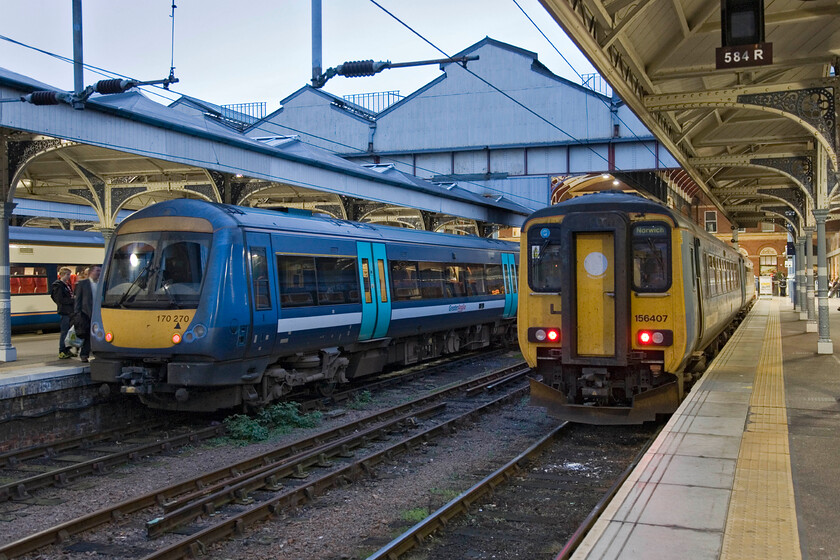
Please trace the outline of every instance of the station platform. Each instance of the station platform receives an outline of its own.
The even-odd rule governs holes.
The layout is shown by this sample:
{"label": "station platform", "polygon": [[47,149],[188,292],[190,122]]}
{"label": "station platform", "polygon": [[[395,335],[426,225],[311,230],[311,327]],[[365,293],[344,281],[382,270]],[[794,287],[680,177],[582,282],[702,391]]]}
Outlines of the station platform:
{"label": "station platform", "polygon": [[0,362],[0,401],[28,394],[89,384],[89,364],[83,363],[77,358],[58,360],[58,344],[59,332],[42,334],[21,334],[12,337],[12,344],[17,352],[17,360],[12,362]]}
{"label": "station platform", "polygon": [[[840,429],[840,344],[834,343],[835,354],[817,355],[817,333],[805,333],[806,326],[787,299],[762,297],[671,419],[574,554],[573,559],[807,559],[840,559],[840,440],[836,435]],[[836,311],[838,299],[831,299],[830,318],[832,333],[840,333],[840,312]]]}

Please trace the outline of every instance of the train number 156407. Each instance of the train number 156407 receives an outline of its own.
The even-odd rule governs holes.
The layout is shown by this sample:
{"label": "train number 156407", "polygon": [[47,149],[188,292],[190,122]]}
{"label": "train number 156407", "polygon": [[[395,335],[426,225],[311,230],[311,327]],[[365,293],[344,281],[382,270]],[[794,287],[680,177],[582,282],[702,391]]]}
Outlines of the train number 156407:
{"label": "train number 156407", "polygon": [[635,314],[634,318],[636,322],[666,322],[668,318],[668,314],[657,314],[653,315],[643,314]]}

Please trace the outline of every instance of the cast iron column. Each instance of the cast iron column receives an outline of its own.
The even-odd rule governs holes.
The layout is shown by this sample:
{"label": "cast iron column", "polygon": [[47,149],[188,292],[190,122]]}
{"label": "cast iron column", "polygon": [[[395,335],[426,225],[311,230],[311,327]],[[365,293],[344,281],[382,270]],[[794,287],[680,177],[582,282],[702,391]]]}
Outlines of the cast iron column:
{"label": "cast iron column", "polygon": [[9,222],[16,204],[6,202],[0,208],[0,362],[10,362],[18,360],[15,347],[11,344],[11,315],[10,284],[9,277],[10,273],[9,228]]}
{"label": "cast iron column", "polygon": [[800,316],[800,320],[807,320],[806,290],[805,281],[806,256],[805,253],[805,236],[801,235],[796,237],[796,256],[795,260],[796,270],[796,278],[797,306]]}
{"label": "cast iron column", "polygon": [[806,332],[818,332],[815,304],[815,294],[814,271],[813,237],[814,227],[805,227],[806,234],[805,238],[806,260],[805,280],[806,288],[806,299],[807,317]]}
{"label": "cast iron column", "polygon": [[833,354],[833,345],[830,336],[828,293],[827,260],[825,226],[829,211],[828,209],[818,209],[813,211],[817,227],[817,250],[819,319],[818,326],[819,336],[817,354]]}

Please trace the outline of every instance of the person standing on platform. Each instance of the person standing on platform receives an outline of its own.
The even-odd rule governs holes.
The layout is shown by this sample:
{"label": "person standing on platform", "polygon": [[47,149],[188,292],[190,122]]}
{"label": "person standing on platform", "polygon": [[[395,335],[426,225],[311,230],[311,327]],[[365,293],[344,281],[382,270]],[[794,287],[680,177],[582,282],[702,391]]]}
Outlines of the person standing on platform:
{"label": "person standing on platform", "polygon": [[71,351],[65,344],[65,340],[69,330],[75,302],[72,288],[70,284],[71,270],[66,267],[61,267],[58,272],[59,278],[52,283],[50,291],[51,299],[57,304],[57,311],[60,317],[59,359],[68,359],[75,355]]}
{"label": "person standing on platform", "polygon": [[77,282],[76,288],[74,324],[77,336],[83,339],[79,355],[81,362],[88,362],[89,358],[91,345],[90,338],[90,329],[93,305],[93,302],[98,292],[98,287],[101,271],[101,265],[90,265],[87,279]]}

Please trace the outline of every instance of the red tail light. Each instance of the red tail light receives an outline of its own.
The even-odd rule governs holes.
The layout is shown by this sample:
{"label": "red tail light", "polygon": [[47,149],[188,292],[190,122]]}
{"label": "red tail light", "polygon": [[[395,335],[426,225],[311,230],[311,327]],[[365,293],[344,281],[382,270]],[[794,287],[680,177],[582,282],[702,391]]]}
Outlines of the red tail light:
{"label": "red tail light", "polygon": [[639,345],[648,346],[671,346],[673,343],[673,332],[670,330],[642,330],[637,332],[637,341]]}
{"label": "red tail light", "polygon": [[551,327],[532,327],[528,329],[528,338],[529,342],[550,343],[559,344],[562,340],[561,331],[559,328]]}

